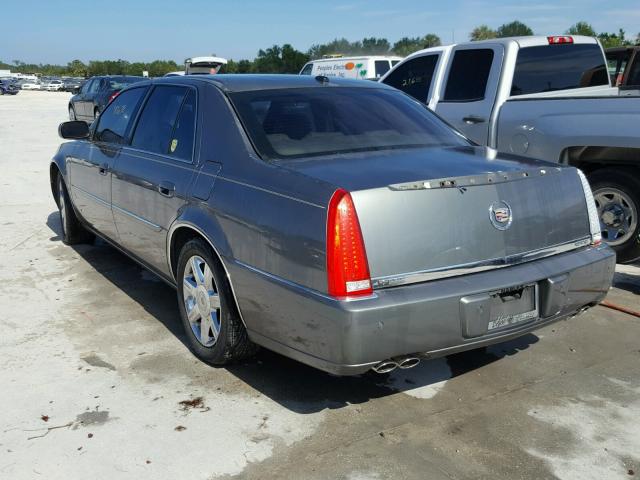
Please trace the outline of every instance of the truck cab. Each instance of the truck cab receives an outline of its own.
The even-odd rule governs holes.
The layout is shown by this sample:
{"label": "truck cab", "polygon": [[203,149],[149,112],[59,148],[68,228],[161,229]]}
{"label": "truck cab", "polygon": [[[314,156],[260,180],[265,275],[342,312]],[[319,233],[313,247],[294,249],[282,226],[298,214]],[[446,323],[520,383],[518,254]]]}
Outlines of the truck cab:
{"label": "truck cab", "polygon": [[[560,35],[501,38],[426,49],[412,54],[393,68],[380,81],[403,91],[428,106],[475,143],[488,146],[502,152],[571,165],[585,171],[592,186],[601,222],[603,237],[616,251],[620,262],[631,262],[640,259],[640,138],[637,133],[637,126],[640,122],[640,89],[612,88],[604,52],[598,40],[592,37]],[[634,78],[630,70],[624,78]]]}

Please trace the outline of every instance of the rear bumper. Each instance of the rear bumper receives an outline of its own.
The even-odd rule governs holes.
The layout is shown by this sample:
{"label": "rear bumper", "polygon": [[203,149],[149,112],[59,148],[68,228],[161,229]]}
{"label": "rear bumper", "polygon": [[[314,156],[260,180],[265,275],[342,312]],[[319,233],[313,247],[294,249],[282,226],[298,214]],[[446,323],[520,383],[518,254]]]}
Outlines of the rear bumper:
{"label": "rear bumper", "polygon": [[[523,335],[552,322],[572,316],[586,307],[594,305],[604,299],[611,285],[615,266],[615,253],[603,244],[515,266],[464,276],[379,290],[370,298],[352,301],[339,301],[309,291],[297,285],[236,265],[230,273],[237,293],[250,292],[249,296],[238,295],[238,302],[251,339],[260,345],[325,371],[339,375],[361,374],[381,361],[392,357],[413,354],[424,357],[436,357],[497,343]],[[493,332],[487,332],[488,318],[483,309],[469,308],[468,297],[481,298],[484,293],[524,284],[537,284],[539,293],[539,317]]]}

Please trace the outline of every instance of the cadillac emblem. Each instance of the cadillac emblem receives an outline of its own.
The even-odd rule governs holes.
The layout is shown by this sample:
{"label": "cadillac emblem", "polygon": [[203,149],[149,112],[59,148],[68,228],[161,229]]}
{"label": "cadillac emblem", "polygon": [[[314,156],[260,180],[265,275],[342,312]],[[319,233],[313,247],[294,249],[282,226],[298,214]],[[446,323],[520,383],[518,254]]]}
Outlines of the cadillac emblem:
{"label": "cadillac emblem", "polygon": [[489,214],[490,220],[492,224],[496,229],[501,230],[507,230],[511,225],[513,219],[511,207],[507,203],[503,201],[497,201],[492,204],[489,208]]}

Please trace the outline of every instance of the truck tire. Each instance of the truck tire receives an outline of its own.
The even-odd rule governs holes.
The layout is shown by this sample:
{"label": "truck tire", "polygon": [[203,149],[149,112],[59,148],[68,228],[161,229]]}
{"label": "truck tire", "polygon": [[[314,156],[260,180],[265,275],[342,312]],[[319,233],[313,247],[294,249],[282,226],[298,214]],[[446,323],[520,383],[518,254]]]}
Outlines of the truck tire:
{"label": "truck tire", "polygon": [[605,169],[597,170],[589,175],[589,179],[597,206],[603,233],[603,239],[616,251],[618,263],[629,263],[640,259],[640,220],[638,216],[640,212],[640,180],[637,170],[621,168],[607,168]]}

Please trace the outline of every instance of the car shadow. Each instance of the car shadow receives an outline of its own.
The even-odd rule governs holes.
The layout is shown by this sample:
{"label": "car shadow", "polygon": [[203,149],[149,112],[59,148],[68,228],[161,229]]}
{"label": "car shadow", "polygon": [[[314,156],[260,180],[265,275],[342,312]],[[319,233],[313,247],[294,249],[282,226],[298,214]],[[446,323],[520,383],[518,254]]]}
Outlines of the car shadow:
{"label": "car shadow", "polygon": [[[440,359],[424,360],[417,366],[408,370],[396,370],[388,374],[366,373],[358,376],[340,377],[331,375],[265,349],[261,349],[254,357],[241,363],[224,367],[228,372],[287,409],[300,414],[307,414],[329,409],[337,409],[401,392],[432,386],[486,366],[505,357],[526,349],[540,340],[533,334],[527,334],[519,338],[490,347],[459,353]],[[155,279],[152,274],[104,241],[97,239],[93,245],[77,245],[71,247],[100,274],[140,305],[188,348],[180,320],[174,290],[163,282]],[[54,212],[47,218],[47,224],[55,235],[49,240],[61,242],[61,230],[58,213]]]}
{"label": "car shadow", "polygon": [[[174,289],[100,238],[97,238],[93,244],[81,244],[70,246],[100,274],[142,307],[187,347],[187,342],[180,319],[176,301],[176,295]],[[49,215],[46,223],[55,235],[50,237],[50,241],[61,242],[61,225],[57,211]]]}

